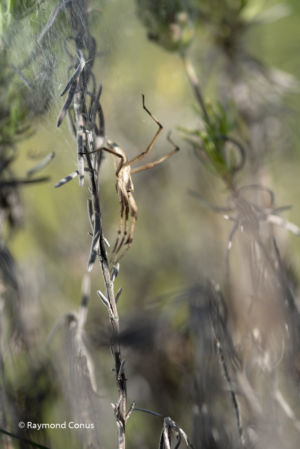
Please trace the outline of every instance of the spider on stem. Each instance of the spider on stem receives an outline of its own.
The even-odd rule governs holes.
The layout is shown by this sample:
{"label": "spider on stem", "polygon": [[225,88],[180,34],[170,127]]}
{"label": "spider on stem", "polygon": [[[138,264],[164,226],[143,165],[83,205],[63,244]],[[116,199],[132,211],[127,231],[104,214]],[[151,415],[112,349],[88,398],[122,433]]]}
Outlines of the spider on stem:
{"label": "spider on stem", "polygon": [[[78,154],[81,158],[85,156],[103,151],[108,152],[116,157],[116,190],[119,196],[121,207],[118,234],[112,252],[112,262],[117,263],[131,246],[133,239],[135,226],[138,215],[138,209],[133,195],[134,187],[131,175],[151,168],[160,164],[177,152],[179,148],[172,140],[169,133],[167,138],[174,149],[157,160],[153,161],[132,169],[132,165],[140,161],[150,152],[163,128],[162,124],[156,118],[145,105],[145,98],[142,94],[142,104],[143,108],[156,124],[158,128],[154,136],[145,150],[133,158],[128,160],[125,151],[115,143],[107,139],[106,143],[106,147],[102,145],[104,137],[104,119],[102,109],[99,101],[102,89],[101,85],[97,93],[92,94],[92,100],[89,113],[87,114],[90,124],[95,131],[96,139],[94,143],[96,147],[95,149],[81,151],[81,145]],[[69,110],[70,100],[67,99],[58,119],[59,125],[68,111],[74,135],[78,137],[77,127]],[[71,80],[76,85],[71,93],[69,91],[69,97],[73,97],[77,87],[82,70],[83,64],[79,65],[67,86],[72,88]],[[78,169],[55,184],[55,187],[60,187],[73,179],[81,173]],[[96,239],[92,245],[92,256],[90,257],[89,270],[91,270],[96,256],[96,248],[98,244],[99,235],[95,235]],[[98,115],[99,123],[99,129],[96,125],[96,115]],[[125,249],[121,254],[120,250],[126,245]],[[85,141],[89,140],[87,136]],[[88,146],[92,148],[93,144]],[[67,91],[66,87],[63,92]],[[96,141],[98,137],[99,143]],[[86,135],[88,130],[85,130]]]}
{"label": "spider on stem", "polygon": [[[132,169],[132,165],[142,160],[151,150],[155,142],[163,128],[162,124],[157,120],[146,106],[144,96],[142,93],[142,104],[143,108],[156,124],[158,128],[154,136],[145,150],[133,158],[128,160],[124,150],[115,143],[107,140],[107,147],[102,147],[103,150],[107,151],[120,159],[120,163],[116,164],[117,168],[116,173],[116,189],[119,196],[121,206],[120,217],[120,221],[118,231],[118,235],[112,251],[112,259],[114,263],[120,260],[132,244],[136,222],[138,215],[138,209],[133,195],[134,187],[131,175],[143,171],[147,170],[160,164],[177,152],[179,148],[172,140],[169,133],[167,138],[174,149],[157,160],[153,161]],[[120,252],[124,245],[126,247],[123,252]]]}

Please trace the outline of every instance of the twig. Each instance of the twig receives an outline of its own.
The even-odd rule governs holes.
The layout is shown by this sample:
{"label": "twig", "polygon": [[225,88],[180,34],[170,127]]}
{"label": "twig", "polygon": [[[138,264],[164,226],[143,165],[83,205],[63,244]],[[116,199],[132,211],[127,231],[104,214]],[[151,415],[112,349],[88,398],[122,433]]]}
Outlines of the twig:
{"label": "twig", "polygon": [[163,415],[157,412],[152,411],[152,410],[147,409],[138,407],[134,407],[134,411],[138,411],[150,414],[157,417],[163,417]]}
{"label": "twig", "polygon": [[48,177],[39,177],[41,178],[29,179],[12,179],[5,181],[0,181],[0,188],[9,187],[11,187],[23,185],[28,185],[37,183],[46,182],[50,180],[50,178]]}
{"label": "twig", "polygon": [[55,156],[55,152],[51,152],[41,161],[34,167],[27,172],[27,176],[30,177],[34,174],[42,169],[47,166],[50,162]]}
{"label": "twig", "polygon": [[182,58],[187,76],[192,87],[196,98],[201,108],[206,123],[210,123],[210,121],[206,106],[205,101],[202,95],[198,79],[196,73],[192,64],[189,58],[185,55],[183,55]]}
{"label": "twig", "polygon": [[185,442],[187,447],[191,449],[195,449],[194,448],[187,435],[182,428],[179,427],[174,420],[169,417],[165,417],[161,414],[148,409],[138,407],[137,408],[133,402],[132,407],[132,411],[138,411],[152,415],[163,419],[163,425],[159,445],[159,449],[171,449],[171,436],[173,432],[177,439],[177,443],[174,449],[178,449],[181,442],[181,438],[183,438]]}
{"label": "twig", "polygon": [[50,449],[50,448],[45,446],[38,443],[36,443],[28,439],[17,436],[17,435],[7,431],[3,429],[0,429],[0,433],[2,433],[6,435],[16,439],[22,442],[30,445],[33,447],[41,449]]}
{"label": "twig", "polygon": [[[125,433],[126,422],[132,413],[134,406],[127,412],[127,394],[125,368],[125,362],[122,358],[119,344],[117,336],[119,332],[119,317],[116,303],[121,293],[120,289],[115,297],[114,282],[118,273],[118,267],[114,267],[111,274],[105,246],[107,242],[104,236],[101,219],[101,212],[99,192],[99,182],[98,178],[102,154],[98,152],[99,139],[104,137],[104,121],[103,112],[99,101],[102,87],[100,87],[96,95],[92,94],[91,106],[88,111],[86,97],[89,93],[87,87],[90,77],[93,81],[92,68],[96,52],[94,38],[89,34],[86,7],[82,0],[78,0],[70,5],[70,12],[76,50],[75,65],[76,69],[63,92],[63,94],[69,90],[67,100],[61,111],[58,122],[60,124],[64,116],[72,105],[74,112],[74,125],[72,129],[76,132],[78,165],[76,171],[56,184],[56,188],[64,184],[79,174],[79,185],[83,185],[85,168],[88,173],[90,198],[88,202],[88,212],[93,234],[89,262],[89,270],[93,265],[95,260],[98,256],[105,285],[105,294],[98,290],[98,295],[107,309],[113,333],[111,349],[114,360],[114,368],[118,390],[118,401],[113,405],[118,429],[118,449],[125,449],[126,438]],[[85,50],[88,54],[88,66],[82,54]],[[100,126],[96,126],[95,121],[98,116]]]}
{"label": "twig", "polygon": [[[212,308],[211,321],[213,334],[215,341],[219,360],[224,378],[228,386],[230,393],[234,412],[238,431],[242,445],[245,446],[245,439],[242,424],[239,403],[231,377],[225,356],[223,347],[221,343],[221,339],[217,327],[221,325],[220,320],[218,309],[217,298],[216,296],[217,292],[213,291],[211,296],[212,304]],[[222,326],[224,331],[226,331],[224,322]]]}

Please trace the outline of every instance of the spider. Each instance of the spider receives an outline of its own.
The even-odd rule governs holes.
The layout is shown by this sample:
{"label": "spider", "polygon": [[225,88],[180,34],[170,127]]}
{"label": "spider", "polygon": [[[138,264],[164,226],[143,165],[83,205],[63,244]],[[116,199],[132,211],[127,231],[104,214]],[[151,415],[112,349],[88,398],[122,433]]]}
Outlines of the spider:
{"label": "spider", "polygon": [[[260,184],[253,184],[239,187],[232,196],[228,198],[229,202],[229,205],[224,207],[215,206],[208,203],[204,200],[196,193],[191,191],[190,193],[201,201],[205,206],[218,213],[222,213],[225,219],[231,221],[233,225],[228,238],[227,248],[226,263],[229,264],[229,253],[232,247],[234,237],[239,229],[242,231],[247,231],[254,236],[255,240],[261,245],[259,233],[260,224],[265,222],[279,226],[291,232],[295,235],[300,236],[300,228],[294,224],[283,218],[278,214],[291,208],[291,206],[287,206],[275,207],[275,197],[272,190]],[[258,191],[265,192],[269,197],[269,208],[263,207],[247,199],[243,194],[243,193],[249,191]]]}
{"label": "spider", "polygon": [[[144,94],[142,96],[142,104],[143,108],[156,124],[158,128],[154,136],[145,150],[133,158],[128,160],[124,150],[114,143],[107,139],[107,148],[102,147],[102,149],[112,154],[119,159],[119,164],[116,158],[116,190],[119,196],[121,206],[118,233],[112,252],[112,258],[115,263],[119,260],[130,247],[132,243],[134,234],[135,226],[138,216],[138,209],[135,200],[133,196],[134,186],[131,175],[147,170],[160,164],[177,152],[179,148],[172,140],[169,133],[168,140],[175,148],[157,160],[153,161],[132,169],[132,165],[143,159],[151,150],[155,142],[163,128],[162,124],[157,120],[146,106]],[[120,253],[123,246],[126,246],[125,251]]]}

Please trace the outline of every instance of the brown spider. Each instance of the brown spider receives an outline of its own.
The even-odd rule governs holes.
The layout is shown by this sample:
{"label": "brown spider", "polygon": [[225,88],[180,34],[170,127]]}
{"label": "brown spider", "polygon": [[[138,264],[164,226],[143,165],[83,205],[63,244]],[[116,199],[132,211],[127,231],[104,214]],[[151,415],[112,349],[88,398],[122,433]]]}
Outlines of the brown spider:
{"label": "brown spider", "polygon": [[[142,94],[142,102],[143,108],[158,126],[158,129],[146,149],[141,153],[130,160],[128,160],[124,151],[115,143],[108,140],[107,143],[108,148],[101,148],[109,152],[121,160],[117,165],[116,176],[116,189],[121,203],[120,220],[118,231],[118,235],[112,251],[112,258],[115,263],[122,257],[132,244],[135,226],[138,215],[138,209],[133,195],[134,187],[131,175],[151,168],[160,164],[170,157],[179,150],[168,134],[168,141],[174,146],[174,150],[171,151],[157,160],[132,169],[131,166],[144,158],[145,155],[149,153],[163,128],[161,124],[152,114],[145,104],[145,98]],[[120,255],[120,251],[125,244],[126,250]],[[116,261],[117,253],[119,255]]]}

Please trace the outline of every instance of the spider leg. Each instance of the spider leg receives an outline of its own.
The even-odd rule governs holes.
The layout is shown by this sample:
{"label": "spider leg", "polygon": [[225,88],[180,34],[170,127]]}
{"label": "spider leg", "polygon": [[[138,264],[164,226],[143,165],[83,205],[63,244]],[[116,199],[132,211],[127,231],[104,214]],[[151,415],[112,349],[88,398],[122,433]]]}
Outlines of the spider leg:
{"label": "spider leg", "polygon": [[118,253],[118,257],[117,258],[114,262],[115,263],[119,262],[121,258],[125,257],[124,256],[130,248],[133,240],[134,231],[136,222],[138,217],[137,212],[138,211],[136,203],[131,193],[132,192],[128,192],[128,196],[129,206],[131,218],[130,231],[127,239],[125,242],[125,246],[124,250],[120,253],[121,245],[119,245]]}
{"label": "spider leg", "polygon": [[168,141],[173,145],[174,149],[169,152],[156,161],[150,162],[146,164],[131,170],[131,173],[134,174],[139,172],[144,171],[151,168],[156,166],[160,164],[173,155],[181,149],[171,140],[170,133],[168,135]]}
{"label": "spider leg", "polygon": [[114,255],[116,255],[118,251],[117,250],[119,246],[119,242],[121,238],[122,231],[123,225],[123,221],[125,205],[125,199],[122,192],[120,194],[121,211],[120,212],[120,220],[118,229],[117,238],[114,245],[112,253]]}
{"label": "spider leg", "polygon": [[[125,220],[123,236],[120,242],[117,247],[117,241],[115,247],[116,247],[115,254],[116,256],[118,253],[118,257],[114,260],[114,264],[120,261],[120,260],[130,248],[132,243],[135,225],[137,218],[137,207],[135,201],[132,196],[130,191],[126,200],[125,207]],[[131,217],[130,231],[128,236],[129,221],[129,212]],[[125,248],[121,253],[121,249],[125,244]],[[127,234],[128,238],[126,240]]]}
{"label": "spider leg", "polygon": [[135,226],[137,220],[138,214],[138,209],[135,201],[133,196],[130,191],[128,194],[128,197],[131,214],[131,223],[130,230],[127,241],[124,243],[127,245],[131,245],[133,238]]}
{"label": "spider leg", "polygon": [[142,95],[142,100],[143,108],[157,125],[158,129],[155,134],[145,151],[144,151],[132,159],[128,161],[124,164],[124,166],[128,166],[133,164],[137,162],[143,158],[146,154],[150,152],[156,140],[161,132],[163,128],[163,127],[159,121],[157,120],[146,106],[145,103],[145,98],[143,94]]}
{"label": "spider leg", "polygon": [[128,197],[127,196],[125,200],[124,198],[125,208],[125,218],[123,235],[121,240],[117,248],[116,249],[116,254],[120,252],[121,249],[126,241],[126,238],[128,234],[129,220],[130,207],[128,199]]}
{"label": "spider leg", "polygon": [[[119,158],[123,161],[124,161],[124,156],[108,148],[104,147],[102,147],[86,152],[82,152],[82,154],[90,154],[98,152],[103,150],[104,151],[108,152]],[[118,174],[117,172],[116,174]]]}

